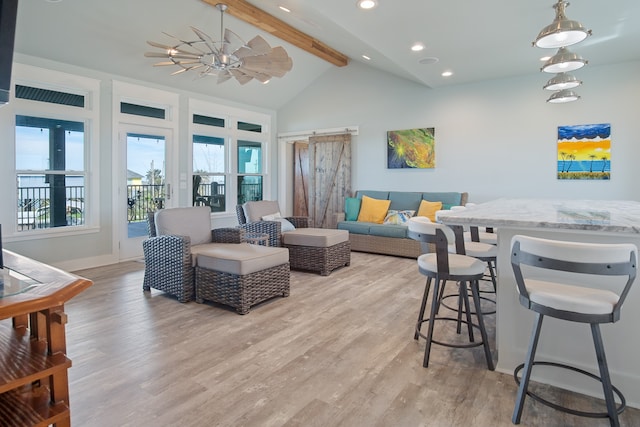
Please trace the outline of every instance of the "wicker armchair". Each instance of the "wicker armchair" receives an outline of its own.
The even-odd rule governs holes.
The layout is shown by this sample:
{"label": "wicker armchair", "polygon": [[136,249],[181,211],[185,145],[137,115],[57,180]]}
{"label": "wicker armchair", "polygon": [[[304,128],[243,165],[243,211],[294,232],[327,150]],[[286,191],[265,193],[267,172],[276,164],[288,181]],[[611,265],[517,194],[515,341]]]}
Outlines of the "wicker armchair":
{"label": "wicker armchair", "polygon": [[[244,241],[244,230],[237,228],[221,228],[211,230],[209,206],[197,207],[168,209],[163,211],[177,211],[184,216],[184,230],[168,234],[158,234],[156,230],[156,220],[154,212],[148,215],[148,224],[149,238],[143,242],[143,248],[145,264],[145,271],[143,285],[143,290],[148,292],[152,288],[168,293],[177,297],[178,301],[183,303],[193,300],[195,296],[195,264],[193,259],[199,248],[205,247],[207,243],[240,243]],[[193,235],[195,228],[193,222],[200,222],[199,226],[203,235],[196,240]],[[192,241],[199,243],[192,246]]]}
{"label": "wicker armchair", "polygon": [[[290,256],[290,268],[294,270],[316,271],[324,276],[328,275],[334,270],[341,267],[350,265],[350,258],[351,246],[348,233],[344,230],[314,228],[309,226],[309,217],[289,217],[283,218],[294,226],[293,230],[283,231],[279,215],[279,208],[276,201],[258,201],[236,206],[236,213],[240,227],[248,232],[268,234],[270,246],[288,248]],[[278,212],[276,220],[262,220],[261,218],[273,217],[273,212]]]}
{"label": "wicker armchair", "polygon": [[[236,205],[236,213],[239,225],[240,228],[250,233],[265,233],[269,235],[269,246],[276,247],[282,247],[282,224],[278,221],[266,221],[262,220],[256,221],[248,221],[245,215],[244,209],[242,205]],[[309,217],[295,216],[293,217],[285,217],[285,219],[292,223],[295,228],[309,228]]]}

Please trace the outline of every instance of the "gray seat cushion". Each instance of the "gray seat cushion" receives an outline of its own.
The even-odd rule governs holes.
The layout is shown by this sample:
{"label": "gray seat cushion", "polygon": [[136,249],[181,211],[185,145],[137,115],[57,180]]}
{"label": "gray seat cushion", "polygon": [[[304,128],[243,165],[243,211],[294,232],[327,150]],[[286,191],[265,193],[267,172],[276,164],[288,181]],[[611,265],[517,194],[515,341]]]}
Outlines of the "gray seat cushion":
{"label": "gray seat cushion", "polygon": [[201,268],[237,275],[246,275],[284,264],[289,262],[289,251],[285,248],[266,247],[264,246],[245,243],[238,244],[230,243],[210,245],[197,253],[197,266]]}
{"label": "gray seat cushion", "polygon": [[300,228],[282,234],[283,243],[287,245],[322,247],[329,247],[347,241],[349,238],[349,232],[345,230],[333,229],[311,228]]}
{"label": "gray seat cushion", "polygon": [[263,216],[272,215],[280,212],[279,206],[277,201],[262,200],[260,201],[253,201],[247,202],[242,205],[245,216],[247,222],[254,222],[261,221]]}
{"label": "gray seat cushion", "polygon": [[189,236],[192,245],[198,245],[212,242],[211,209],[206,206],[200,206],[198,207],[193,207],[162,209],[156,212],[154,216],[154,220],[156,228],[156,235],[166,235]]}

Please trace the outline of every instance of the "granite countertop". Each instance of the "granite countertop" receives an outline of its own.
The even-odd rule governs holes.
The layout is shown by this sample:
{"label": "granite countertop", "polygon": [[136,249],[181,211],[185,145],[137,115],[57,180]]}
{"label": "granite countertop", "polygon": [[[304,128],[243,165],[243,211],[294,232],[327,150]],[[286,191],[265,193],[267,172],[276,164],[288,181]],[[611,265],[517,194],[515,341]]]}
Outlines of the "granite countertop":
{"label": "granite countertop", "polygon": [[473,225],[491,227],[514,227],[583,230],[622,233],[631,233],[640,234],[640,202],[634,201],[597,200],[525,199],[500,199],[475,205],[459,211],[441,212],[438,217],[440,222],[451,225]]}

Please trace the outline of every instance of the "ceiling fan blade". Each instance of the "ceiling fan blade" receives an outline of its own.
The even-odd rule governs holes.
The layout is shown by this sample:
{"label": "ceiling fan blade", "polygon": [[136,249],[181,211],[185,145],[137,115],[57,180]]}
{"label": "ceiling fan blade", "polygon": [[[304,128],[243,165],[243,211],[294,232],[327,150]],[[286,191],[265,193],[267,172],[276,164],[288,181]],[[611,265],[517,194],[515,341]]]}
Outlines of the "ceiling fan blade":
{"label": "ceiling fan blade", "polygon": [[268,81],[272,78],[272,76],[268,74],[254,71],[246,69],[241,67],[239,70],[245,74],[263,83],[267,82]]}
{"label": "ceiling fan blade", "polygon": [[181,48],[180,45],[176,46],[171,46],[151,41],[146,41],[150,45],[159,48],[163,50],[168,54],[168,52],[174,52],[178,54],[191,55],[195,56],[199,56],[203,53],[201,51],[193,52],[188,51]]}
{"label": "ceiling fan blade", "polygon": [[216,47],[216,43],[205,33],[194,27],[191,27],[192,31],[199,37],[202,42],[204,42],[207,47],[212,51],[218,53],[220,52],[218,48]]}
{"label": "ceiling fan blade", "polygon": [[235,52],[234,51],[234,55],[239,58],[243,58],[251,56],[261,55],[268,54],[272,50],[269,44],[260,36],[256,36],[254,39],[250,40],[247,45],[242,47]]}
{"label": "ceiling fan blade", "polygon": [[231,69],[230,72],[236,79],[241,85],[243,85],[247,83],[253,79],[254,78],[250,76],[238,69]]}
{"label": "ceiling fan blade", "polygon": [[168,58],[181,59],[194,60],[198,60],[200,59],[200,55],[192,54],[183,54],[169,55],[168,53],[154,52],[145,52],[144,56],[146,57],[155,58]]}
{"label": "ceiling fan blade", "polygon": [[220,73],[218,74],[217,83],[218,84],[222,83],[230,79],[231,79],[232,75],[228,70],[223,73]]}
{"label": "ceiling fan blade", "polygon": [[256,72],[273,75],[277,77],[281,77],[292,69],[292,60],[286,53],[283,48],[279,47],[273,49],[270,55],[251,56],[243,59],[243,68]]}
{"label": "ceiling fan blade", "polygon": [[231,54],[245,46],[245,42],[239,36],[229,29],[225,29],[224,34],[224,45],[223,49],[225,54]]}

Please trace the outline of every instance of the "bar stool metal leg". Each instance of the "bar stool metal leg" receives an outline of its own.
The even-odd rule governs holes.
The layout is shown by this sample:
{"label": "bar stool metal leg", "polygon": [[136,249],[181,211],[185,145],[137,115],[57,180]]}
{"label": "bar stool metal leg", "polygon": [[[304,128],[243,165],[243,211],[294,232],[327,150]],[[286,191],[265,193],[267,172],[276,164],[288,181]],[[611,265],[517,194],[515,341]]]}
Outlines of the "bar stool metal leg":
{"label": "bar stool metal leg", "polygon": [[417,340],[419,339],[420,332],[424,317],[424,313],[425,311],[432,278],[428,277],[426,282],[420,310],[414,334],[414,339]]}
{"label": "bar stool metal leg", "polygon": [[[480,330],[483,344],[484,351],[488,369],[492,371],[495,369],[489,345],[488,336],[484,322],[483,315],[480,306],[479,285],[478,280],[471,282],[471,289],[478,321],[478,325]],[[467,307],[467,312],[471,312],[470,311]]]}
{"label": "bar stool metal leg", "polygon": [[[521,419],[525,399],[531,374],[531,372],[539,338],[543,319],[543,315],[539,313],[536,313],[536,318],[533,330],[531,336],[528,349],[527,356],[524,366],[524,370],[516,398],[516,403],[512,417],[512,424],[519,424]],[[515,372],[513,376],[518,376]]]}
{"label": "bar stool metal leg", "polygon": [[602,385],[606,403],[607,411],[610,421],[610,425],[613,427],[619,427],[619,423],[618,414],[614,398],[613,391],[607,363],[600,329],[598,324],[592,323],[591,328],[597,358]]}

